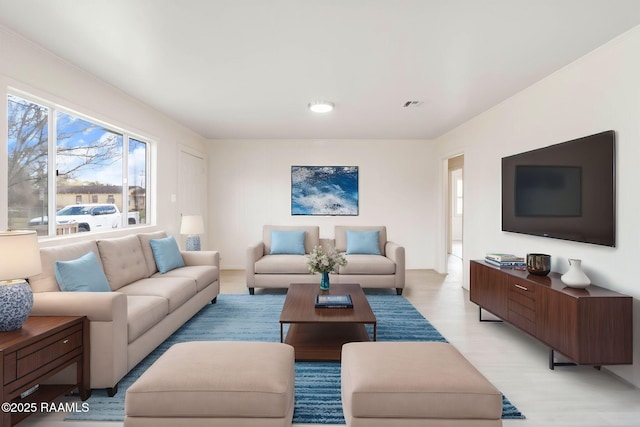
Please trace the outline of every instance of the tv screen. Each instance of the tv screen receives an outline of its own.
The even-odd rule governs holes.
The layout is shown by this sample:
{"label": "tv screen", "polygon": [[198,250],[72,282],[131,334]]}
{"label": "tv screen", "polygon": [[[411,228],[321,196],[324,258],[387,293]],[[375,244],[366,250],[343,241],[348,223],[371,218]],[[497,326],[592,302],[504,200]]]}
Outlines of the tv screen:
{"label": "tv screen", "polygon": [[515,180],[515,214],[519,217],[527,217],[544,216],[548,217],[561,216],[580,217],[582,211],[581,196],[582,192],[581,173],[582,168],[574,166],[543,166],[517,165]]}
{"label": "tv screen", "polygon": [[615,194],[615,134],[612,130],[508,157],[502,158],[502,230],[506,231],[611,246],[615,246],[616,199]]}

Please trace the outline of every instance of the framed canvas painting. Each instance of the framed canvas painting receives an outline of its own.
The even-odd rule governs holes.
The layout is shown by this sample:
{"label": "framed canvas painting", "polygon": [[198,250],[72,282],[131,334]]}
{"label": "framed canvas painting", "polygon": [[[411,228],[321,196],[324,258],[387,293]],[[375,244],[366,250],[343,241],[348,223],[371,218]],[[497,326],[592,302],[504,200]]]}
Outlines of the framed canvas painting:
{"label": "framed canvas painting", "polygon": [[354,216],[358,215],[359,204],[358,199],[358,166],[291,166],[291,215]]}

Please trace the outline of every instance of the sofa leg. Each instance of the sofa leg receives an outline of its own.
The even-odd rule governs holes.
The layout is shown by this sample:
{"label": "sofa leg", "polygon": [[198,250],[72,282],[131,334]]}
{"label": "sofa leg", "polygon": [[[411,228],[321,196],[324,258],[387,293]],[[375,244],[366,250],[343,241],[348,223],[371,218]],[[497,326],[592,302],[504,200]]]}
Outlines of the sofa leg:
{"label": "sofa leg", "polygon": [[254,295],[255,293],[255,288],[251,287],[247,288],[249,289],[249,293],[250,295]]}
{"label": "sofa leg", "polygon": [[402,295],[403,289],[404,288],[396,288],[396,291],[397,295]]}
{"label": "sofa leg", "polygon": [[211,300],[211,304],[216,304],[217,300],[217,297],[216,297]]}
{"label": "sofa leg", "polygon": [[117,383],[114,387],[110,388],[106,388],[107,393],[109,397],[112,397],[116,395],[118,390],[118,385]]}

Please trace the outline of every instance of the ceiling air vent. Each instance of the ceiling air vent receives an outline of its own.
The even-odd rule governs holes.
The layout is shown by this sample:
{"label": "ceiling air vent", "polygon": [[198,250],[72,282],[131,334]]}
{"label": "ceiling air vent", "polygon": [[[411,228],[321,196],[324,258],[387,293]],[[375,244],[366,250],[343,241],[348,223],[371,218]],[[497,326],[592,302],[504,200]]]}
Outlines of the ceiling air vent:
{"label": "ceiling air vent", "polygon": [[410,101],[406,101],[403,105],[404,108],[417,107],[421,106],[423,103],[423,101],[411,100]]}

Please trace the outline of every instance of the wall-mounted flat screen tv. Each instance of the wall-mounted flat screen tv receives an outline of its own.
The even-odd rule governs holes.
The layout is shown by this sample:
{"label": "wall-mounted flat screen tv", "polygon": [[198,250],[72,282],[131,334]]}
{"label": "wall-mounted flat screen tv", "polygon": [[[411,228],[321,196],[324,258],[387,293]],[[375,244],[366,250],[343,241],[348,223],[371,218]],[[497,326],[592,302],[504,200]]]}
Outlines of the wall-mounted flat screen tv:
{"label": "wall-mounted flat screen tv", "polygon": [[609,246],[615,246],[616,230],[616,183],[615,136],[614,130],[593,135],[503,158],[502,163],[502,230],[506,231]]}

